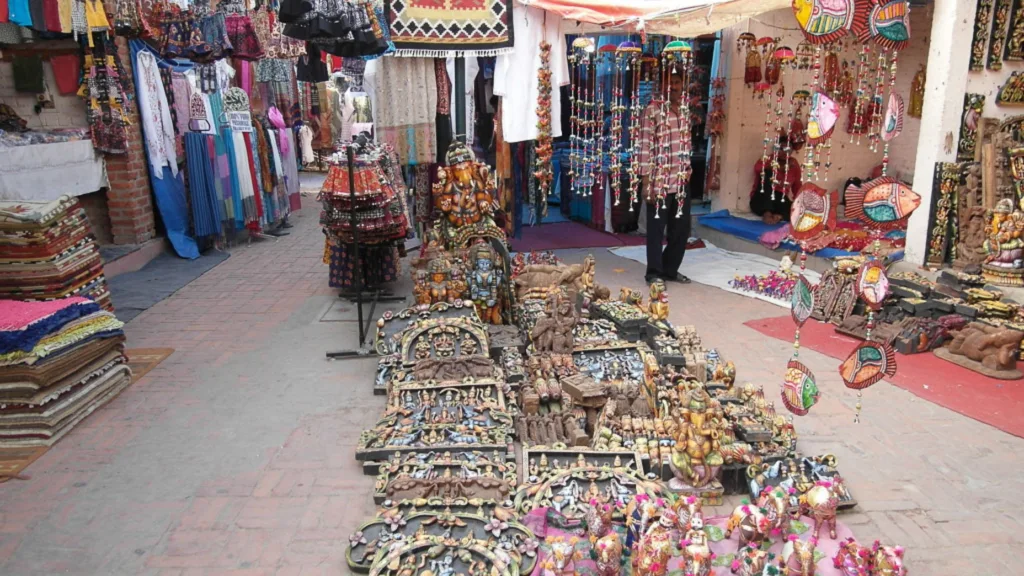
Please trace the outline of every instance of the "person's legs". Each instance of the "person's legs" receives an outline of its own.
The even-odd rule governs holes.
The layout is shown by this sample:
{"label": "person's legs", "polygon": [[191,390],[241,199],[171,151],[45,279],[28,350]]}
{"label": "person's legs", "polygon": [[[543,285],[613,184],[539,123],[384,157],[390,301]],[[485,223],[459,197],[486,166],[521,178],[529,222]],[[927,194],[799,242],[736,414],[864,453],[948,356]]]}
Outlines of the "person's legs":
{"label": "person's legs", "polygon": [[666,279],[674,279],[677,275],[685,254],[686,246],[690,233],[691,225],[690,219],[691,203],[690,195],[688,193],[683,203],[680,217],[675,217],[679,207],[677,195],[671,196],[668,201],[669,209],[668,213],[669,219],[667,225],[667,246],[664,251],[663,262],[663,271]]}
{"label": "person's legs", "polygon": [[772,200],[770,191],[761,192],[756,190],[750,197],[750,211],[756,215],[761,216],[763,221],[767,224],[773,224],[774,213]]}
{"label": "person's legs", "polygon": [[646,242],[647,268],[645,276],[661,276],[663,263],[662,246],[664,237],[665,223],[664,215],[660,218],[654,218],[658,212],[656,207],[650,203],[646,203]]}

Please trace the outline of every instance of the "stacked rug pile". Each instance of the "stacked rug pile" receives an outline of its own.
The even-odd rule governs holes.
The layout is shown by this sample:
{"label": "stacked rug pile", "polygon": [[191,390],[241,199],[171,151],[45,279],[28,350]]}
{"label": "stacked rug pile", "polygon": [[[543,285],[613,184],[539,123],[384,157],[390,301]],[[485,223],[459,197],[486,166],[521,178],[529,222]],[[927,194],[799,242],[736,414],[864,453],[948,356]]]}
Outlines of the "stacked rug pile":
{"label": "stacked rug pile", "polygon": [[131,383],[131,374],[124,351],[123,322],[94,302],[82,296],[44,302],[0,301],[0,447],[29,446],[50,446],[89,414],[110,400]]}
{"label": "stacked rug pile", "polygon": [[71,296],[83,296],[92,299],[108,310],[112,309],[101,257],[84,210],[75,198],[63,196],[55,201],[42,203],[19,201],[0,201],[0,298],[37,301],[51,300]]}

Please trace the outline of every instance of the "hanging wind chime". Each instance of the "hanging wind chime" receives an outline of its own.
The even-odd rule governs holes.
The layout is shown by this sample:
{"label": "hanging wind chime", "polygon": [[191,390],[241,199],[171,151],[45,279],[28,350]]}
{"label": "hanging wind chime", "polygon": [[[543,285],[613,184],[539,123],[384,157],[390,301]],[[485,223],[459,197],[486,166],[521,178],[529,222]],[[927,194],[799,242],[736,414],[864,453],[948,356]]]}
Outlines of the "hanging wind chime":
{"label": "hanging wind chime", "polygon": [[[676,217],[682,217],[686,189],[691,173],[692,140],[691,133],[692,129],[689,90],[690,78],[692,71],[692,47],[687,41],[675,40],[668,43],[662,51],[662,119],[667,120],[675,113],[678,124],[678,137],[677,150],[673,151],[668,132],[671,128],[668,121],[659,122],[660,126],[665,132],[659,136],[659,151],[664,162],[659,162],[656,168],[655,179],[663,182],[672,178],[667,160],[669,155],[676,154],[678,167],[674,178],[678,188],[677,194],[683,195],[678,198]],[[680,96],[679,109],[675,111],[670,110],[669,86],[671,76],[680,74],[684,93]],[[667,186],[658,186],[658,206],[665,207]]]}
{"label": "hanging wind chime", "polygon": [[[774,202],[776,189],[781,190],[783,195],[792,194],[796,191],[785,191],[786,180],[780,177],[779,162],[782,157],[782,143],[781,138],[783,130],[783,100],[786,94],[784,78],[786,69],[792,66],[795,60],[795,54],[789,47],[783,46],[778,48],[773,52],[771,60],[776,63],[778,70],[778,87],[776,91],[776,103],[774,114],[776,118],[772,161],[772,198]],[[784,170],[788,173],[788,158]],[[764,180],[764,171],[762,171],[762,180]],[[790,147],[787,142],[786,148]]]}
{"label": "hanging wind chime", "polygon": [[593,133],[593,123],[594,103],[592,99],[592,57],[595,49],[594,40],[582,36],[573,42],[573,50],[569,57],[569,61],[572,68],[572,84],[570,92],[570,101],[572,107],[570,145],[570,165],[569,174],[572,181],[572,190],[575,195],[588,196],[590,189],[588,185],[590,149],[593,144],[589,136]]}
{"label": "hanging wind chime", "polygon": [[[615,153],[612,159],[613,174],[612,178],[615,206],[619,205],[620,198],[619,191],[620,187],[621,159],[622,126],[628,109],[629,112],[629,126],[628,131],[630,148],[628,156],[629,164],[627,171],[629,175],[629,211],[633,211],[638,199],[640,177],[634,165],[637,141],[639,137],[639,125],[642,112],[639,100],[640,58],[642,54],[642,47],[634,41],[624,41],[617,46],[615,56],[616,69],[614,82],[617,90],[613,97],[617,102],[613,111],[611,131]],[[626,106],[627,96],[630,104]]]}

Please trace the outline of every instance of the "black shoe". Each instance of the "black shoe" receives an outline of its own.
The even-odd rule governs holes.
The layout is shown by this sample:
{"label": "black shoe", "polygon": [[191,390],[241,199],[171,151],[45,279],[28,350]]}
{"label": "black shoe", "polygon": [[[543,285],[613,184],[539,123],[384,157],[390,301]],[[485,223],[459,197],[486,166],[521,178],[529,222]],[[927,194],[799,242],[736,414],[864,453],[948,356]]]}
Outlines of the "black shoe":
{"label": "black shoe", "polygon": [[692,283],[690,279],[684,275],[677,273],[674,277],[670,278],[666,278],[666,280],[683,284],[687,284]]}
{"label": "black shoe", "polygon": [[650,274],[644,276],[645,281],[648,285],[652,283],[656,280],[660,280],[662,278],[658,275]]}
{"label": "black shoe", "polygon": [[285,221],[278,227],[282,229],[287,229],[292,228],[295,226],[293,225],[287,221]]}

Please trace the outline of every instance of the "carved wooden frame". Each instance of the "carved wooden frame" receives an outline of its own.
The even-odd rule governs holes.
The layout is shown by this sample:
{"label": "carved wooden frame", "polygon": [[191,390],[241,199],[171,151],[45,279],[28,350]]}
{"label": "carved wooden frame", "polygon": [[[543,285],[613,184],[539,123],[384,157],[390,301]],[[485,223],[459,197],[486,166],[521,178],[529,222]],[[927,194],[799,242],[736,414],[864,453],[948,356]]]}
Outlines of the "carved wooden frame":
{"label": "carved wooden frame", "polygon": [[971,46],[971,55],[970,59],[969,70],[974,71],[979,71],[985,68],[986,45],[988,38],[988,31],[993,9],[993,0],[978,0]]}
{"label": "carved wooden frame", "polygon": [[1001,70],[1004,50],[1006,43],[1008,26],[1009,26],[1011,6],[1011,0],[995,0],[995,6],[992,13],[992,24],[986,68],[990,70],[997,71]]}

